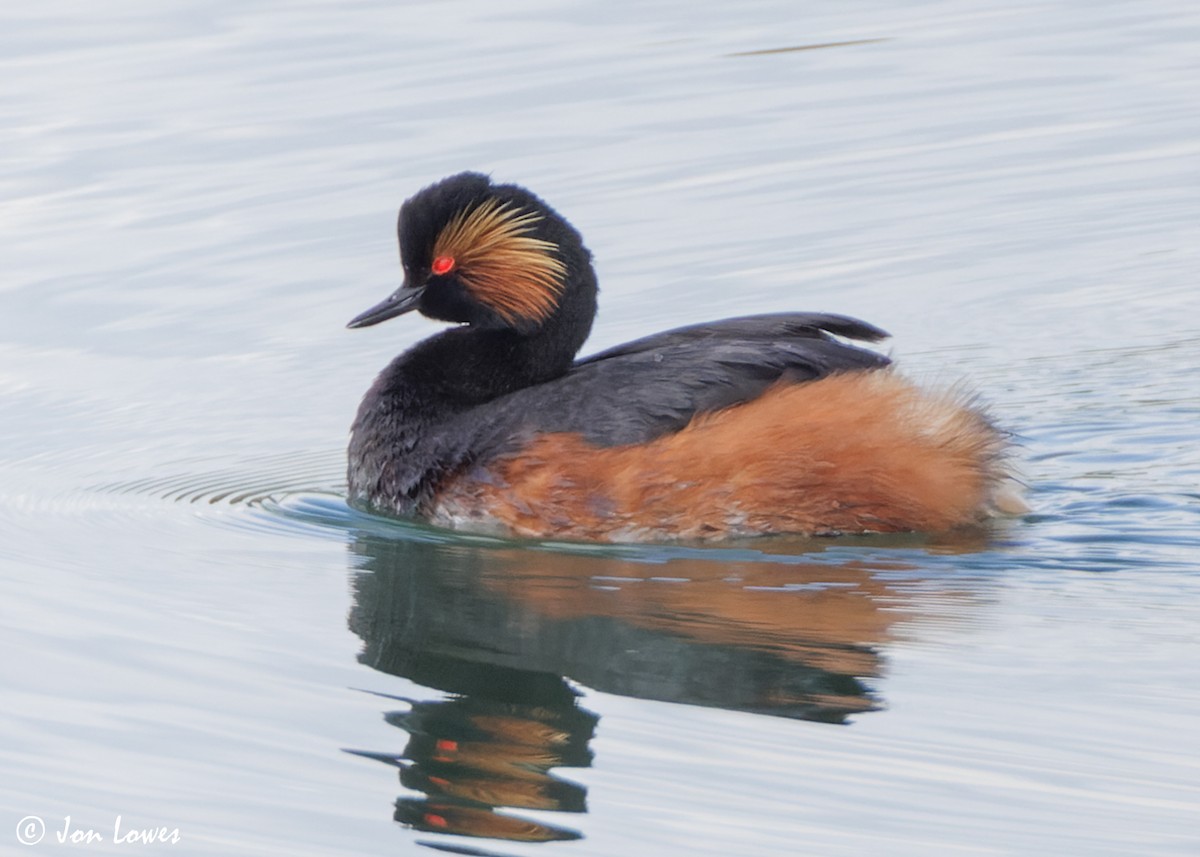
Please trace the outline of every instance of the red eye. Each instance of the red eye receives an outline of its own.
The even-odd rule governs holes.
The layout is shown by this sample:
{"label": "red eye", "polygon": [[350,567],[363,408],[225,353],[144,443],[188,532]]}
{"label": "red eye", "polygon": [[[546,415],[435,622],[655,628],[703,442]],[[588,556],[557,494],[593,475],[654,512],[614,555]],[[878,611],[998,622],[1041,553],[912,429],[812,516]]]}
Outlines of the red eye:
{"label": "red eye", "polygon": [[431,265],[431,270],[434,275],[443,275],[450,272],[455,267],[455,259],[449,256],[439,256],[434,259]]}

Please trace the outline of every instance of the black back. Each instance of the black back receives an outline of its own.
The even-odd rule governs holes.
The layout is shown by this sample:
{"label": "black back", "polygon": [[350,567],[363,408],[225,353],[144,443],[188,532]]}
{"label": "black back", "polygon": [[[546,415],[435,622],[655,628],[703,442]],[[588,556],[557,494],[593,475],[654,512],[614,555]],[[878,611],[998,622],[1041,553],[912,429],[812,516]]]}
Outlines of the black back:
{"label": "black back", "polygon": [[640,339],[579,360],[565,376],[512,393],[460,415],[462,432],[484,456],[503,453],[543,432],[576,432],[595,445],[612,446],[646,442],[684,427],[693,417],[754,399],[778,381],[801,383],[837,373],[881,368],[891,363],[887,356],[843,342],[833,335],[872,342],[887,337],[885,331],[846,316],[811,313],[785,313],[743,317],[676,329]]}

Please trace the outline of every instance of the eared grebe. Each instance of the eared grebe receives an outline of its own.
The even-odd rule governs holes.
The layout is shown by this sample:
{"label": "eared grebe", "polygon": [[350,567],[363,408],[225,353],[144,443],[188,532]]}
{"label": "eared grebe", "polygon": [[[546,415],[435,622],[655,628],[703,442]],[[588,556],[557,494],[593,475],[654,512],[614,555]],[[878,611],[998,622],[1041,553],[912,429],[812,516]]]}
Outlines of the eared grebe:
{"label": "eared grebe", "polygon": [[398,227],[404,282],[394,294],[349,322],[354,329],[413,311],[460,325],[424,340],[392,361],[369,389],[353,423],[348,470],[351,503],[456,528],[523,536],[615,541],[726,537],[770,533],[821,534],[944,530],[977,522],[991,513],[1009,479],[1004,463],[1007,441],[979,409],[954,393],[925,392],[890,370],[888,357],[838,340],[878,341],[888,334],[855,318],[821,313],[786,313],[736,318],[659,333],[576,361],[596,313],[597,279],[579,233],[540,198],[516,185],[494,184],[483,174],[461,173],[429,186],[402,204]]}

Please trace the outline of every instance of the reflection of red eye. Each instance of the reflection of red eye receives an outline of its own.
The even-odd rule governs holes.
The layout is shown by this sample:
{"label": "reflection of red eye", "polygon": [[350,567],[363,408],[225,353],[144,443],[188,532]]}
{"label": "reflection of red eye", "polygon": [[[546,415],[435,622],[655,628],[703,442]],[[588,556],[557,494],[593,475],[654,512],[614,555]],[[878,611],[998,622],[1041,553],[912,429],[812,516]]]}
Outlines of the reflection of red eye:
{"label": "reflection of red eye", "polygon": [[443,275],[454,269],[455,261],[451,256],[439,256],[432,261],[431,268],[432,273],[436,275]]}

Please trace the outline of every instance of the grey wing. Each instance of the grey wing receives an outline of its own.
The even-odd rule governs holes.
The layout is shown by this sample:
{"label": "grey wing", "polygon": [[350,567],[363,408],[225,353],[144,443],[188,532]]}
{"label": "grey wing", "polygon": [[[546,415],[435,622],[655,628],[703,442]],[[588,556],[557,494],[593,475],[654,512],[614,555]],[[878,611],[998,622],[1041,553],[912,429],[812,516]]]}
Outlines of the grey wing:
{"label": "grey wing", "polygon": [[498,451],[535,434],[549,432],[579,433],[596,445],[611,446],[644,442],[684,427],[694,416],[754,399],[777,381],[804,382],[841,372],[882,368],[891,362],[885,355],[847,343],[832,335],[874,342],[887,336],[882,330],[846,316],[806,313],[791,313],[745,317],[673,330],[624,344],[578,361],[568,374],[548,383],[521,390],[489,404],[487,427],[477,427],[476,448]]}

